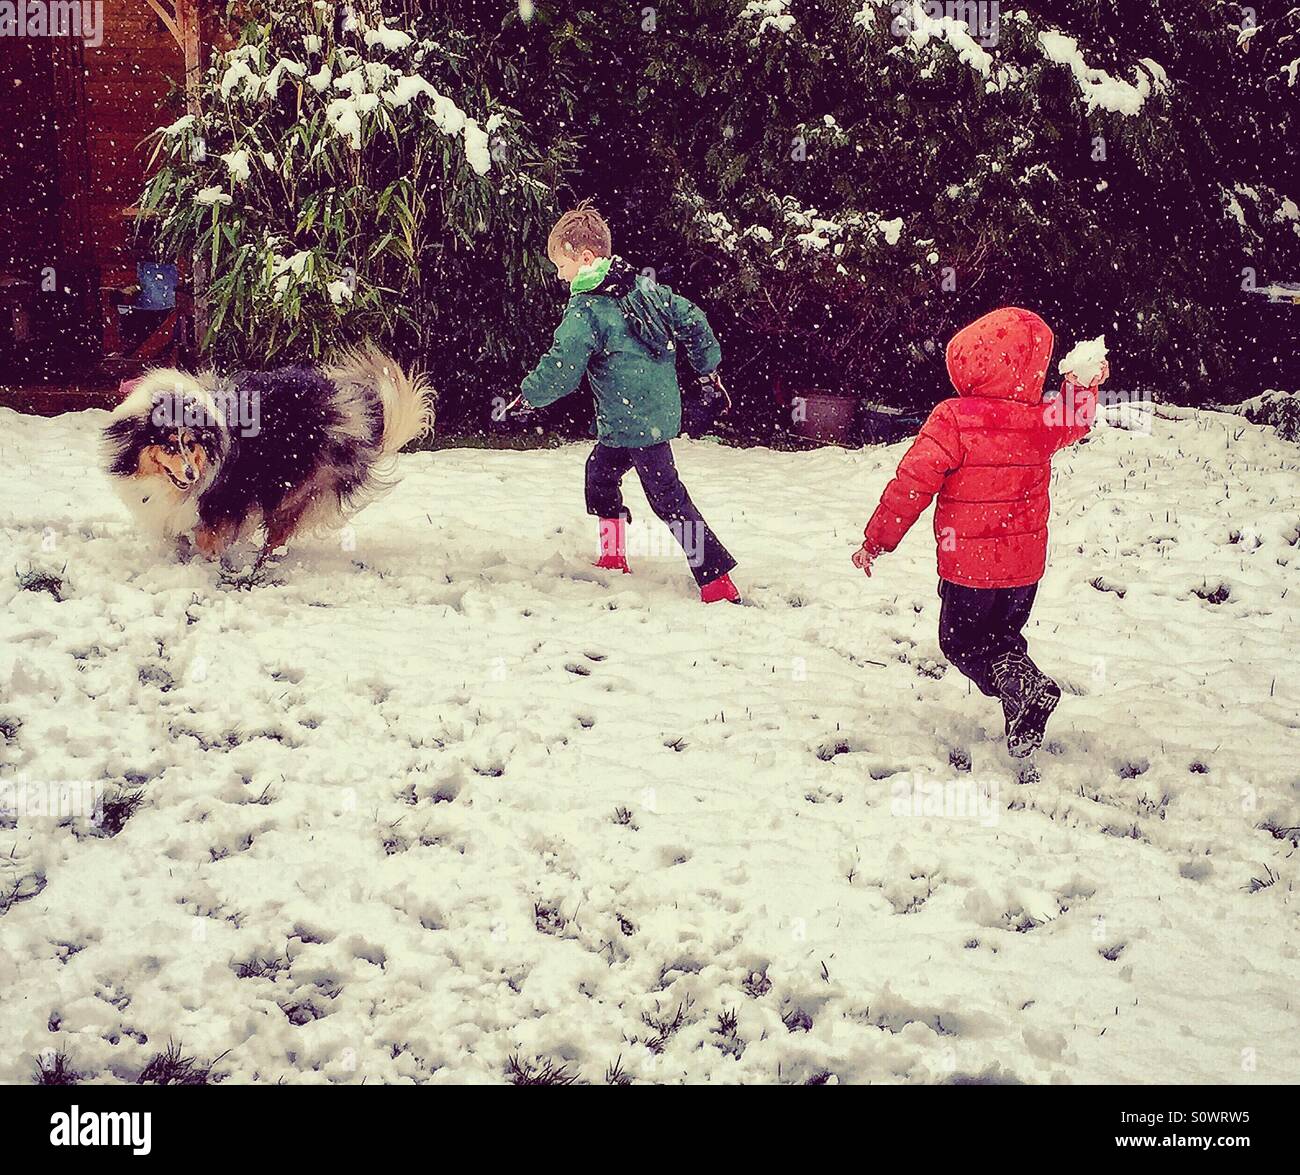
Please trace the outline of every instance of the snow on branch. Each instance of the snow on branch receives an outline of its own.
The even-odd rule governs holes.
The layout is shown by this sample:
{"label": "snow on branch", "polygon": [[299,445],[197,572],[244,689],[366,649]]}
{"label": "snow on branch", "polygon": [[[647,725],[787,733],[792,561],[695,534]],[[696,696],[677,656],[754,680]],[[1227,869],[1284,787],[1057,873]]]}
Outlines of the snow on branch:
{"label": "snow on branch", "polygon": [[[860,0],[860,7],[851,20],[854,26],[865,31],[875,29],[878,10],[886,10],[890,35],[917,56],[948,50],[983,81],[986,92],[1004,91],[1020,79],[1021,73],[1017,67],[995,56],[993,50],[1000,43],[1003,18],[996,3],[940,3],[936,0]],[[1018,13],[1018,19],[1026,19],[1023,13]]]}
{"label": "snow on branch", "polygon": [[950,15],[932,15],[920,0],[916,1],[898,13],[893,24],[897,35],[907,32],[913,45],[923,49],[932,39],[948,43],[961,62],[987,78],[991,76],[994,63],[992,54],[975,40],[967,23]]}
{"label": "snow on branch", "polygon": [[759,44],[765,31],[770,28],[780,34],[788,33],[795,27],[795,18],[788,10],[788,0],[750,0],[740,12],[741,19],[759,21],[751,45]]}
{"label": "snow on branch", "polygon": [[[492,168],[487,136],[480,125],[418,72],[417,67],[423,52],[411,33],[382,23],[373,28],[366,27],[361,17],[353,13],[347,26],[365,48],[390,60],[367,60],[349,45],[337,45],[311,74],[307,64],[281,55],[270,70],[264,74],[265,46],[251,41],[240,45],[219,58],[219,93],[226,102],[246,101],[267,104],[276,98],[285,78],[308,85],[315,94],[328,95],[323,112],[326,125],[354,151],[361,151],[366,140],[365,121],[383,102],[395,109],[413,108],[418,98],[426,99],[427,115],[444,135],[461,136],[466,160],[477,175],[484,175]],[[308,55],[321,54],[324,48],[322,37],[317,33],[302,39]],[[182,123],[176,123],[170,133],[186,129]]]}
{"label": "snow on branch", "polygon": [[1159,64],[1148,58],[1141,59],[1136,81],[1130,82],[1112,75],[1101,69],[1088,66],[1079,48],[1077,40],[1060,32],[1047,30],[1039,33],[1039,43],[1049,60],[1070,68],[1088,111],[1099,109],[1129,117],[1139,114],[1151,94],[1166,90],[1169,85],[1167,74]]}

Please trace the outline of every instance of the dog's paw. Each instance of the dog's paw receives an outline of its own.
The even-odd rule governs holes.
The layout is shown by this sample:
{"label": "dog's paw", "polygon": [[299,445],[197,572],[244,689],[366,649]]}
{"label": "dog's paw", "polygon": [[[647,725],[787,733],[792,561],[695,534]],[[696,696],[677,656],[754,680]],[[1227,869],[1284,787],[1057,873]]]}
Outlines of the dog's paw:
{"label": "dog's paw", "polygon": [[231,542],[233,535],[230,528],[226,526],[211,527],[201,525],[194,530],[194,542],[200,552],[210,560],[216,559],[224,555]]}
{"label": "dog's paw", "polygon": [[194,544],[202,554],[209,559],[217,559],[222,553],[224,548],[214,531],[205,527],[199,527],[194,533]]}

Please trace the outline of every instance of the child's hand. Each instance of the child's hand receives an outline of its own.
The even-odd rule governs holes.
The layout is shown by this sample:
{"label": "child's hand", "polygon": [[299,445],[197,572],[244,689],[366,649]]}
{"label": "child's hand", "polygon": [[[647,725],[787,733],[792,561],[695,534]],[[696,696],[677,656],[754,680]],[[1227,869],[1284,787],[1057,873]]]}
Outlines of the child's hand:
{"label": "child's hand", "polygon": [[853,554],[852,559],[853,564],[865,573],[868,578],[872,573],[872,566],[876,558],[882,553],[882,549],[870,540],[866,540],[860,549]]}
{"label": "child's hand", "polygon": [[502,413],[502,417],[512,417],[517,420],[526,420],[536,411],[524,398],[521,392],[505,408]]}
{"label": "child's hand", "polygon": [[1067,382],[1077,387],[1083,387],[1098,388],[1109,378],[1110,370],[1108,361],[1103,360],[1100,372],[1094,381],[1090,384],[1084,385],[1078,377],[1071,373],[1064,376]]}

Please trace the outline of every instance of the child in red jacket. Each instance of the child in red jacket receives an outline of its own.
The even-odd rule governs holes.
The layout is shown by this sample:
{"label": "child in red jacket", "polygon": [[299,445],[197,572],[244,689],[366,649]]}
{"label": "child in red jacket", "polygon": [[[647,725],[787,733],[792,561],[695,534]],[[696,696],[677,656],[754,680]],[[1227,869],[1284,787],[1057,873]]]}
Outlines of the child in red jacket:
{"label": "child in red jacket", "polygon": [[941,606],[939,639],[944,656],[985,694],[999,699],[1003,706],[1008,751],[1021,758],[1040,746],[1047,721],[1060,699],[1060,688],[1031,661],[1023,633],[1046,561],[1051,459],[1058,450],[1082,438],[1092,426],[1102,374],[1086,388],[1067,375],[1059,400],[1044,401],[1043,393],[1053,347],[1053,332],[1037,314],[1018,308],[1003,308],[984,316],[956,334],[947,348],[947,368],[958,397],[944,400],[933,410],[887,487],[865,530],[865,542],[852,561],[869,576],[878,555],[893,550],[937,493],[934,527],[938,548]]}

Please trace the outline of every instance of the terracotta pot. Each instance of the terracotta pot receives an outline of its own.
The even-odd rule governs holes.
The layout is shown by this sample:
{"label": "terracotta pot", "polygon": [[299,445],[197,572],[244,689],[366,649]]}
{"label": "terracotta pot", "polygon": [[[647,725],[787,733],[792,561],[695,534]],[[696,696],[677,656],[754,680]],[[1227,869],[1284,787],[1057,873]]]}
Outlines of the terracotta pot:
{"label": "terracotta pot", "polygon": [[830,444],[845,446],[849,445],[858,405],[858,397],[813,390],[795,392],[792,399],[793,429],[798,435]]}

